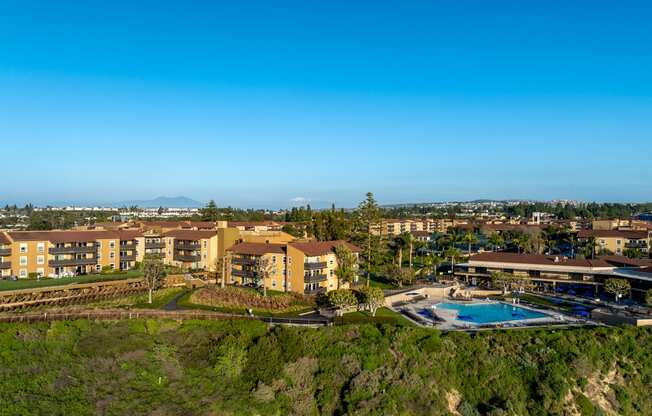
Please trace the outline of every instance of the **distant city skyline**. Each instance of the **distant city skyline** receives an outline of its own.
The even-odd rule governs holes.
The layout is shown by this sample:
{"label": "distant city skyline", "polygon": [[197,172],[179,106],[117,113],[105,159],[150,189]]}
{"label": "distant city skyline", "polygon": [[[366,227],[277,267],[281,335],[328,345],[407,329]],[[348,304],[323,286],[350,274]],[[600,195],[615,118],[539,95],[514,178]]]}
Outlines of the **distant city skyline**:
{"label": "distant city skyline", "polygon": [[652,200],[652,31],[650,2],[634,1],[621,3],[586,1],[541,5],[518,2],[324,2],[317,4],[289,1],[234,4],[215,2],[164,2],[153,6],[117,1],[99,7],[87,2],[45,3],[10,1],[0,6],[0,138],[2,142],[0,201],[42,204],[63,201],[94,203],[183,195],[202,202],[213,198],[220,206],[280,208],[309,202],[312,206],[354,206],[371,190],[381,203],[487,199],[567,199],[607,202],[646,202]]}

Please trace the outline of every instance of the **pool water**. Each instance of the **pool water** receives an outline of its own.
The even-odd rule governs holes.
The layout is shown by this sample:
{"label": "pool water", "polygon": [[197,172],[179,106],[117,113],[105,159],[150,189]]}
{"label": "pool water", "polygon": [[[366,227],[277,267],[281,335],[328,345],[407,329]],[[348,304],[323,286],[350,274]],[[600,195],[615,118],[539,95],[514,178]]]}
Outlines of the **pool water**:
{"label": "pool water", "polygon": [[437,308],[453,310],[458,311],[457,319],[463,321],[484,324],[495,323],[518,320],[531,319],[547,317],[546,314],[513,305],[495,302],[497,303],[466,304],[444,303],[436,304]]}

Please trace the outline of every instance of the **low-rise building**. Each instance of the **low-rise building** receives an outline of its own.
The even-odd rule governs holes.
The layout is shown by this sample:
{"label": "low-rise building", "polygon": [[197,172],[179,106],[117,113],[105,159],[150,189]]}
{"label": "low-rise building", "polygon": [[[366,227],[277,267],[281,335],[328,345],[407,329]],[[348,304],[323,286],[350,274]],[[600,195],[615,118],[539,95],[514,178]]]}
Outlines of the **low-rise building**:
{"label": "low-rise building", "polygon": [[340,287],[349,287],[346,283],[340,282],[339,286],[335,271],[338,267],[335,252],[336,246],[345,245],[357,256],[360,251],[358,247],[344,241],[329,241],[323,242],[309,241],[307,242],[273,243],[258,243],[242,242],[228,249],[227,262],[227,282],[234,284],[255,284],[259,282],[269,289],[289,291],[307,294],[325,293]]}
{"label": "low-rise building", "polygon": [[621,255],[628,249],[637,249],[646,254],[649,253],[649,249],[652,238],[652,231],[646,230],[580,230],[577,235],[579,243],[586,243],[590,238],[594,238],[598,248],[598,253],[612,253],[617,255]]}
{"label": "low-rise building", "polygon": [[495,272],[503,273],[526,279],[542,289],[553,290],[563,287],[597,293],[607,278],[627,276],[631,282],[632,290],[641,293],[652,287],[652,277],[648,278],[644,276],[637,278],[630,272],[640,272],[652,265],[647,261],[628,259],[623,256],[606,256],[593,259],[570,259],[559,256],[554,256],[493,252],[486,252],[471,256],[467,262],[457,265],[454,275],[476,283],[481,280],[489,280]]}
{"label": "low-rise building", "polygon": [[3,263],[9,263],[2,270],[2,277],[14,276],[24,278],[31,276],[68,276],[98,272],[105,268],[127,270],[133,268],[138,260],[139,243],[138,239],[141,234],[137,231],[124,231],[11,231],[2,233],[2,255]]}

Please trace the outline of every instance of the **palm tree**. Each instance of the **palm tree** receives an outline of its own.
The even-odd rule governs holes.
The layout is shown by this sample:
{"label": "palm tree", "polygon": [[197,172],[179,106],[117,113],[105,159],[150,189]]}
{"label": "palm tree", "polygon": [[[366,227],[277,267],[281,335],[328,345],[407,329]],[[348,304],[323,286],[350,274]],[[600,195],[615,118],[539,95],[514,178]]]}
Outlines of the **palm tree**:
{"label": "palm tree", "polygon": [[[405,232],[400,234],[394,239],[393,244],[398,252],[398,266],[402,268],[403,254],[403,249],[409,247],[411,243],[411,234]],[[411,266],[411,253],[410,255],[410,268]]]}
{"label": "palm tree", "polygon": [[445,253],[446,257],[450,257],[451,261],[451,273],[453,277],[454,275],[454,268],[456,259],[457,259],[462,256],[460,250],[454,247],[449,247],[451,248],[447,249]]}
{"label": "palm tree", "polygon": [[479,241],[478,240],[475,234],[471,231],[469,231],[462,237],[462,241],[466,243],[468,246],[468,253],[469,257],[471,255],[471,251],[472,245],[477,243]]}
{"label": "palm tree", "polygon": [[594,259],[595,257],[597,242],[595,237],[591,236],[592,237],[588,237],[585,247],[585,256],[588,257],[590,256],[591,259]]}

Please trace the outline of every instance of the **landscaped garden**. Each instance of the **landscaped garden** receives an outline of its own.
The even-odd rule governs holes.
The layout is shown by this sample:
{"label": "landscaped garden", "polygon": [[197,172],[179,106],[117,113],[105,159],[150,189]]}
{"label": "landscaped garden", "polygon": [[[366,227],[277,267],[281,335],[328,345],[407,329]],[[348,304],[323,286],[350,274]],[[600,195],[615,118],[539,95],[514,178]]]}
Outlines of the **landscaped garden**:
{"label": "landscaped garden", "polygon": [[0,291],[26,289],[46,287],[72,284],[93,283],[103,281],[121,280],[130,278],[134,278],[142,276],[142,271],[126,271],[128,272],[103,273],[77,276],[73,277],[51,278],[42,278],[38,279],[34,278],[13,280],[0,280]]}
{"label": "landscaped garden", "polygon": [[292,292],[268,291],[266,296],[258,290],[252,288],[228,286],[224,288],[213,286],[197,289],[180,300],[179,305],[184,308],[193,308],[211,310],[230,313],[245,314],[250,310],[256,315],[293,315],[314,310],[316,306],[315,297],[303,295]]}

